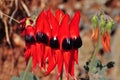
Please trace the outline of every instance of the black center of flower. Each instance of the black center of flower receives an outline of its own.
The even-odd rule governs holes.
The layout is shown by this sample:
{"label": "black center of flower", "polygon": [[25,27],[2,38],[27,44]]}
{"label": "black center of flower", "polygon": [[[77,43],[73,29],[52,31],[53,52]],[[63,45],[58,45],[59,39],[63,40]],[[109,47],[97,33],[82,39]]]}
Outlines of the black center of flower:
{"label": "black center of flower", "polygon": [[58,38],[56,37],[54,37],[50,39],[50,47],[54,49],[58,49],[60,45],[59,44]]}
{"label": "black center of flower", "polygon": [[62,46],[63,50],[68,50],[72,49],[72,43],[73,45],[72,40],[71,38],[65,38],[64,40],[63,38]]}
{"label": "black center of flower", "polygon": [[25,41],[28,43],[34,43],[35,41],[34,37],[31,35],[26,35],[25,37]]}
{"label": "black center of flower", "polygon": [[78,38],[73,39],[73,48],[76,49],[80,48],[82,45],[82,41],[80,37],[76,37]]}
{"label": "black center of flower", "polygon": [[45,44],[49,44],[48,43],[49,40],[47,35],[41,32],[39,32],[36,34],[36,38],[37,42],[39,42],[40,44],[40,42]]}

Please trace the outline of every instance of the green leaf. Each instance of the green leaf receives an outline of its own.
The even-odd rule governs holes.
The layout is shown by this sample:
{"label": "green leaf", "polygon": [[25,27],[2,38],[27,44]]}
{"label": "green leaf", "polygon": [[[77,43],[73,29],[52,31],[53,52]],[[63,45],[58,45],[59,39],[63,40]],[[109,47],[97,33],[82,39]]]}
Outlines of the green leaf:
{"label": "green leaf", "polygon": [[19,80],[19,78],[15,76],[13,76],[11,80]]}
{"label": "green leaf", "polygon": [[99,78],[98,80],[109,80],[107,78],[101,77],[103,78]]}
{"label": "green leaf", "polygon": [[107,69],[107,67],[103,67],[105,68],[101,68],[103,69],[98,71],[99,75],[103,75]]}
{"label": "green leaf", "polygon": [[95,67],[97,67],[97,64],[101,64],[100,60],[96,58],[94,64]]}
{"label": "green leaf", "polygon": [[[39,80],[39,78],[34,75],[30,72],[27,74],[26,80]],[[20,80],[24,79],[23,78],[24,72],[22,72],[20,76]]]}

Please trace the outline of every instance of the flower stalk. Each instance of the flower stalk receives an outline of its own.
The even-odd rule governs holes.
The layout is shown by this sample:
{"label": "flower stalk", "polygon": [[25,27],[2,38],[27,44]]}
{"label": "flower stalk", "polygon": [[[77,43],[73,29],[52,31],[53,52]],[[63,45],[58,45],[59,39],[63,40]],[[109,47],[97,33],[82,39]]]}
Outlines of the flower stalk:
{"label": "flower stalk", "polygon": [[23,76],[23,79],[21,80],[26,80],[26,78],[31,68],[32,62],[32,57],[29,58],[31,59],[29,59],[27,67]]}
{"label": "flower stalk", "polygon": [[96,45],[92,58],[90,63],[90,67],[89,76],[91,75],[93,67],[97,53],[98,53],[100,44],[100,31],[99,31],[97,44]]}

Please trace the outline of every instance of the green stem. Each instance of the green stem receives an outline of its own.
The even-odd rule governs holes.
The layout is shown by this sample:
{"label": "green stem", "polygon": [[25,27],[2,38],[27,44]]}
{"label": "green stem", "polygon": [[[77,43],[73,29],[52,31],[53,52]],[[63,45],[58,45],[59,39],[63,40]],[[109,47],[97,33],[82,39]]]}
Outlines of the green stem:
{"label": "green stem", "polygon": [[60,80],[62,80],[63,74],[63,69],[60,76]]}
{"label": "green stem", "polygon": [[90,65],[89,76],[92,74],[92,71],[95,60],[97,54],[99,50],[100,40],[100,30],[99,32],[97,44],[95,48],[94,53],[91,60]]}
{"label": "green stem", "polygon": [[31,68],[32,62],[32,57],[29,58],[31,59],[29,59],[27,67],[23,76],[23,79],[21,80],[26,80],[27,75],[29,72]]}

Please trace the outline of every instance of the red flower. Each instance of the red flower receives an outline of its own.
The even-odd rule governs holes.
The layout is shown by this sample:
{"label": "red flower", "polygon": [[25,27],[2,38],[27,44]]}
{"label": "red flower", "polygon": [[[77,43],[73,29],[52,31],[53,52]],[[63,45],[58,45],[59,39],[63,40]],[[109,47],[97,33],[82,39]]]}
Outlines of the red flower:
{"label": "red flower", "polygon": [[22,32],[24,37],[25,37],[26,46],[25,57],[27,63],[30,57],[31,55],[33,60],[32,65],[32,70],[34,70],[37,64],[37,56],[36,52],[35,39],[35,29],[32,25],[31,27],[32,23],[32,20],[29,18],[25,18],[21,20],[20,23],[22,27],[23,31],[24,32]]}
{"label": "red flower", "polygon": [[[49,22],[51,26],[52,32],[51,36],[52,34],[52,36],[50,40],[50,45],[52,49],[52,54],[49,56],[51,56],[51,60],[49,60],[48,70],[47,70],[46,74],[48,74],[54,69],[57,64],[58,68],[58,76],[57,77],[58,79],[62,71],[63,59],[62,54],[60,48],[60,43],[58,37],[58,33],[60,21],[61,21],[64,15],[64,14],[59,8],[56,12],[56,13],[55,17],[51,12],[52,11],[48,10],[48,16]],[[56,61],[51,61],[54,60]]]}
{"label": "red flower", "polygon": [[105,52],[110,52],[111,51],[110,48],[110,36],[108,32],[104,32],[104,34],[102,36],[102,42],[103,48]]}
{"label": "red flower", "polygon": [[73,58],[72,56],[70,63],[71,61],[70,66],[71,64],[70,69],[69,73],[74,77],[74,67],[75,61],[78,65],[78,47],[79,49],[82,45],[82,41],[79,34],[80,34],[79,24],[80,20],[80,12],[78,12],[80,11],[76,12],[71,21],[70,26],[70,35],[73,41],[73,45],[72,54]]}
{"label": "red flower", "polygon": [[36,21],[35,29],[36,43],[36,48],[37,56],[38,64],[40,68],[43,67],[43,60],[44,50],[43,37],[44,33],[43,35],[43,28],[44,30],[43,26],[45,25],[43,23],[44,19],[43,21],[44,17],[44,11],[42,11],[40,15],[38,17]]}
{"label": "red flower", "polygon": [[[106,52],[110,52],[111,51],[110,46],[110,35],[107,30],[106,31],[102,33],[102,35],[101,40],[103,41],[101,41],[103,46],[104,51]],[[95,27],[94,32],[93,30],[92,36],[91,36],[94,42],[97,42],[98,40],[99,32],[99,28],[97,27]]]}
{"label": "red flower", "polygon": [[95,42],[97,42],[99,34],[99,28],[97,27],[95,27],[91,37],[93,38],[91,39]]}
{"label": "red flower", "polygon": [[[32,69],[34,70],[37,64],[39,65],[40,69],[43,68],[46,70],[47,68],[46,75],[47,75],[54,69],[57,64],[58,68],[58,73],[57,80],[60,76],[64,65],[65,67],[65,68],[67,79],[69,79],[69,74],[74,77],[74,67],[75,61],[78,65],[78,48],[80,48],[82,44],[82,42],[79,33],[80,32],[79,29],[80,16],[80,12],[76,12],[74,16],[70,22],[70,18],[68,14],[64,14],[59,8],[55,13],[55,16],[52,14],[50,10],[47,11],[43,10],[38,17],[36,21],[36,23],[35,27],[33,27],[29,25],[24,25],[25,27],[24,29],[26,41],[26,46],[25,57],[28,62],[29,57],[32,56],[33,60],[32,67],[33,65]],[[46,69],[46,63],[48,60],[48,66]],[[26,19],[25,21],[27,22]]]}

